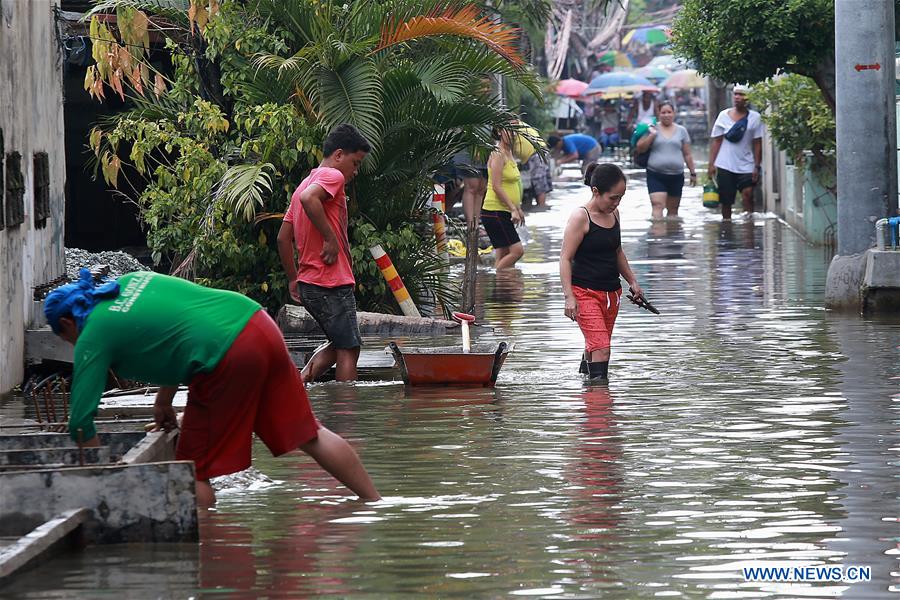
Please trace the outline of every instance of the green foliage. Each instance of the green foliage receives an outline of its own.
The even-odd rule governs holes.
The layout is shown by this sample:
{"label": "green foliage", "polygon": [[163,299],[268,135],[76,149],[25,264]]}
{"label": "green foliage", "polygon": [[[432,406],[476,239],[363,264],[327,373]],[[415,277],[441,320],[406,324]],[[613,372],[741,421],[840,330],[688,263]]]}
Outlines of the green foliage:
{"label": "green foliage", "polygon": [[[329,128],[350,121],[368,137],[374,149],[347,190],[351,216],[351,252],[358,284],[357,293],[360,307],[395,312],[399,309],[367,249],[374,243],[383,244],[414,298],[428,305],[452,307],[458,290],[450,282],[435,253],[428,206],[432,186],[430,177],[456,152],[468,147],[488,148],[492,127],[511,127],[515,117],[498,103],[485,83],[491,74],[501,73],[516,80],[525,91],[538,95],[540,83],[527,67],[510,58],[503,33],[496,24],[449,13],[444,0],[391,0],[377,4],[361,0],[249,0],[223,3],[193,24],[202,34],[202,43],[185,30],[167,41],[174,68],[163,95],[131,94],[135,107],[92,132],[90,142],[107,182],[116,186],[120,174],[143,177],[147,186],[136,196],[154,259],[206,284],[241,291],[273,309],[287,300],[287,284],[278,258],[276,240],[279,218],[298,183],[322,160],[321,143]],[[404,19],[413,24],[390,44],[384,44],[385,32],[401,27]],[[102,6],[120,9],[127,5],[153,6],[141,1],[107,0]],[[218,102],[209,99],[210,82],[222,88]],[[186,24],[183,14],[171,22]]]}
{"label": "green foliage", "polygon": [[676,54],[693,61],[701,71],[725,82],[756,82],[761,81],[781,71],[812,75],[823,60],[833,55],[834,33],[834,0],[686,0],[673,24],[673,47]]}
{"label": "green foliage", "polygon": [[818,170],[826,183],[833,182],[835,171],[836,128],[834,117],[815,82],[804,76],[792,74],[770,79],[755,86],[750,98],[760,109],[764,122],[779,148],[787,152],[796,164],[803,164],[805,151],[813,154],[812,168]]}

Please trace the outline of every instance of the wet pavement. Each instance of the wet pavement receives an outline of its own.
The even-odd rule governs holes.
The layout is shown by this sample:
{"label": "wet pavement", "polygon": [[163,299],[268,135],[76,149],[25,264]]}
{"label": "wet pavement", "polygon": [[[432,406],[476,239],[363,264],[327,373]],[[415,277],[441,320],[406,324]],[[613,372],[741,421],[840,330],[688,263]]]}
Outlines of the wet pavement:
{"label": "wet pavement", "polygon": [[[566,216],[588,197],[587,187],[561,181],[547,211],[526,216],[532,238],[519,269],[497,274],[487,268],[479,274],[479,319],[497,328],[491,337],[516,342],[495,389],[405,388],[395,382],[314,385],[309,392],[319,419],[353,441],[386,499],[378,504],[360,504],[300,453],[274,460],[257,444],[253,473],[223,484],[217,509],[203,516],[200,546],[140,545],[95,547],[53,561],[17,578],[0,594],[28,598],[110,597],[129,598],[362,596],[625,598],[885,598],[900,590],[898,443],[900,392],[900,318],[867,319],[832,314],[822,309],[828,253],[809,246],[780,221],[761,215],[725,223],[700,204],[700,188],[686,188],[681,220],[650,224],[647,191],[636,176],[621,206],[624,249],[659,317],[624,303],[614,333],[609,387],[586,387],[576,374],[582,341],[578,327],[564,317],[557,261]],[[745,581],[742,566],[870,565],[872,582],[771,583]]]}

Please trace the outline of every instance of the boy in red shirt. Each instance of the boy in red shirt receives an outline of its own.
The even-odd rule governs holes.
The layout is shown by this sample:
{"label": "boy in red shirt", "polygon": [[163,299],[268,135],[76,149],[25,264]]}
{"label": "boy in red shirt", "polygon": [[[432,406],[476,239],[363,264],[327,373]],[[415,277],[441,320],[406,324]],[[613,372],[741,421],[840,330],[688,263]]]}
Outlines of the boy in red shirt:
{"label": "boy in red shirt", "polygon": [[323,146],[324,159],[300,184],[293,194],[277,238],[280,258],[288,278],[292,298],[303,305],[320,326],[329,341],[327,346],[316,352],[302,371],[304,381],[313,381],[336,364],[336,380],[351,381],[356,379],[361,340],[356,316],[355,287],[348,235],[348,212],[344,187],[356,174],[361,163],[372,147],[353,125],[343,124],[334,128],[325,139]]}

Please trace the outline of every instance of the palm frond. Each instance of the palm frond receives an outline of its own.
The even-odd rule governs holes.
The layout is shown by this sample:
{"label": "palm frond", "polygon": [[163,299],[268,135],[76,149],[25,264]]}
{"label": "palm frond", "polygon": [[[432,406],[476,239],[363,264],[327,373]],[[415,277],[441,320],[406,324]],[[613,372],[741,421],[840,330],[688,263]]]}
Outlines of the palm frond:
{"label": "palm frond", "polygon": [[271,194],[273,189],[273,182],[272,177],[276,167],[269,163],[261,164],[243,164],[230,166],[219,183],[216,193],[216,201],[221,203],[234,214],[242,214],[246,221],[253,221],[256,215],[257,207],[262,207],[265,201],[264,195]]}
{"label": "palm frond", "polygon": [[374,63],[367,58],[358,58],[347,62],[339,70],[321,69],[318,74],[318,84],[315,97],[319,107],[323,124],[329,129],[341,123],[351,123],[376,147],[380,138],[383,125],[382,118],[382,84]]}
{"label": "palm frond", "polygon": [[515,67],[521,67],[526,63],[516,49],[517,30],[508,26],[481,15],[477,7],[472,5],[457,9],[448,9],[441,14],[436,12],[413,17],[405,21],[393,20],[386,24],[382,31],[380,43],[374,52],[378,52],[395,45],[426,38],[445,36],[463,37],[477,41],[487,47]]}
{"label": "palm frond", "polygon": [[429,62],[418,64],[414,67],[414,71],[418,77],[422,86],[434,96],[437,100],[445,102],[452,102],[462,98],[468,86],[469,73],[465,66],[455,61],[446,61],[442,56],[437,59]]}
{"label": "palm frond", "polygon": [[516,66],[510,63],[490,49],[477,44],[464,44],[452,43],[445,40],[438,40],[437,42],[447,56],[460,63],[465,65],[472,73],[501,75],[516,79],[534,95],[539,98],[543,93],[541,83],[535,71],[527,65]]}

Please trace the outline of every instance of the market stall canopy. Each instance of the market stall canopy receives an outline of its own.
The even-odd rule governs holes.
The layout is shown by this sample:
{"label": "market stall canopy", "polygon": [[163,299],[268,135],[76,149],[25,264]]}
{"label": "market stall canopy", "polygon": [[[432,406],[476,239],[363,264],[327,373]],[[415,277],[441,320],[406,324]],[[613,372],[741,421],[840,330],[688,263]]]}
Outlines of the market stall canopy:
{"label": "market stall canopy", "polygon": [[691,89],[702,88],[706,86],[706,79],[697,73],[697,71],[692,69],[685,69],[674,73],[663,83],[663,87],[667,89]]}
{"label": "market stall canopy", "polygon": [[588,83],[575,79],[565,79],[558,82],[555,89],[556,94],[559,95],[573,98],[581,96],[588,86]]}

